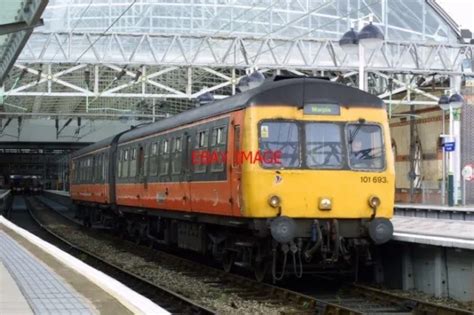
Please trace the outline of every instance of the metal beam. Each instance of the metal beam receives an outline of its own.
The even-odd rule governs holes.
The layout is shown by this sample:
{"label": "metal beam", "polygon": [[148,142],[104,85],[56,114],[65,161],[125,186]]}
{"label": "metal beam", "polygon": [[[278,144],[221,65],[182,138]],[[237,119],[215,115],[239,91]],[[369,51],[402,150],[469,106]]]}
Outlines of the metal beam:
{"label": "metal beam", "polygon": [[[97,64],[112,63],[118,65],[156,65],[158,60],[162,66],[184,66],[189,65],[213,68],[218,67],[229,67],[248,68],[256,65],[263,68],[322,69],[341,71],[357,70],[358,60],[356,56],[346,56],[336,41],[332,40],[303,38],[293,39],[272,37],[272,39],[239,36],[167,34],[88,33],[76,32],[69,33],[61,32],[35,32],[33,36],[35,47],[24,50],[18,62],[31,63],[79,63]],[[460,74],[462,60],[473,58],[473,46],[460,44],[404,42],[400,41],[386,41],[383,47],[375,52],[366,67],[367,71],[407,72],[414,71],[426,74],[434,72],[450,74]],[[102,36],[95,44],[94,49],[83,53],[84,35],[92,37]],[[57,54],[58,42],[61,50],[67,54]],[[203,44],[210,49],[202,49]],[[275,58],[275,56],[287,56],[283,58]]]}
{"label": "metal beam", "polygon": [[9,71],[20,54],[23,48],[26,44],[32,33],[33,27],[37,25],[44,10],[49,0],[30,0],[23,2],[23,7],[19,10],[21,15],[20,19],[25,21],[28,26],[26,29],[8,35],[3,53],[0,56],[0,84],[2,84],[6,77]]}
{"label": "metal beam", "polygon": [[25,22],[17,22],[0,25],[0,36],[8,34],[22,31],[26,30],[30,30],[36,27],[43,26],[44,24],[43,20],[41,19],[34,25],[29,25]]}

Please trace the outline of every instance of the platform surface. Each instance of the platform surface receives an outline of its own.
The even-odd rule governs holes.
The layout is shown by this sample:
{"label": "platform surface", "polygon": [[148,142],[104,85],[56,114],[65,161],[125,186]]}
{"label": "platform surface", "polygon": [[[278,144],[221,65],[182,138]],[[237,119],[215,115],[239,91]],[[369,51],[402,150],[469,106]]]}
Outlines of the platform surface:
{"label": "platform surface", "polygon": [[394,216],[391,220],[394,226],[394,240],[434,245],[439,246],[459,248],[474,249],[474,221],[469,221],[451,220],[432,218],[398,216]]}
{"label": "platform surface", "polygon": [[439,205],[421,204],[401,203],[397,203],[396,205],[395,203],[395,208],[408,209],[421,209],[425,210],[446,211],[453,211],[474,212],[474,205],[456,206]]}
{"label": "platform surface", "polygon": [[[6,219],[0,215],[0,274],[2,290],[6,290],[8,294],[0,293],[0,315],[9,314],[55,314],[59,315],[74,314],[110,314],[114,315],[129,314],[170,314],[166,310],[116,280],[97,270],[58,248],[48,243]],[[22,217],[28,212],[23,196],[15,196],[13,204],[12,217]]]}
{"label": "platform surface", "polygon": [[19,315],[27,315],[34,314],[28,303],[20,290],[20,289],[15,281],[11,276],[9,272],[0,260],[0,314]]}
{"label": "platform surface", "polygon": [[[25,249],[4,231],[0,229],[0,238],[1,260],[10,277],[13,279],[34,313],[39,314],[97,314],[95,307],[46,265],[40,261]],[[0,312],[1,315],[5,310],[1,309]]]}
{"label": "platform surface", "polygon": [[43,203],[52,208],[54,208],[55,211],[62,213],[67,213],[71,211],[65,206],[53,200],[47,198],[43,196],[37,196],[37,199],[41,201]]}
{"label": "platform surface", "polygon": [[70,195],[71,194],[67,191],[59,190],[45,190],[45,192],[47,192],[63,196],[65,196],[69,197]]}

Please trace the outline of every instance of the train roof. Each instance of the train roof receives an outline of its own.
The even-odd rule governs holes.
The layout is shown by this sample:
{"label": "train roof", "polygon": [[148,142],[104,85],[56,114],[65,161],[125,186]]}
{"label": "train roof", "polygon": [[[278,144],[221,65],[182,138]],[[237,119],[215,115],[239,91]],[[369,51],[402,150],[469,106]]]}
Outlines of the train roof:
{"label": "train roof", "polygon": [[[134,128],[122,133],[118,140],[119,144],[125,142],[184,125],[200,120],[242,109],[251,106],[289,106],[302,107],[307,103],[323,103],[338,104],[347,107],[385,108],[382,100],[374,95],[349,86],[317,78],[299,77],[277,77],[265,80],[263,84],[255,88],[218,101],[213,102],[145,126]],[[113,136],[75,152],[73,158],[111,145],[117,136]]]}

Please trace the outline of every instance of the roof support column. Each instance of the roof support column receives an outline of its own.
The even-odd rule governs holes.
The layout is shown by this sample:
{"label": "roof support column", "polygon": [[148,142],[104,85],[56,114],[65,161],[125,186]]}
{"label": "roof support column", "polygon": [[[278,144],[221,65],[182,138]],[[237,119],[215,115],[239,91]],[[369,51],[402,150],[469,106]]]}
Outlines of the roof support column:
{"label": "roof support column", "polygon": [[[453,195],[454,203],[456,204],[460,201],[461,195],[460,191],[461,187],[461,140],[460,117],[461,109],[450,109],[450,125],[449,133],[454,137],[455,141],[455,150],[450,153],[449,164],[449,171],[448,175],[453,175],[453,180],[454,188]],[[457,75],[450,76],[450,88],[452,93],[460,93],[461,89],[461,76]]]}

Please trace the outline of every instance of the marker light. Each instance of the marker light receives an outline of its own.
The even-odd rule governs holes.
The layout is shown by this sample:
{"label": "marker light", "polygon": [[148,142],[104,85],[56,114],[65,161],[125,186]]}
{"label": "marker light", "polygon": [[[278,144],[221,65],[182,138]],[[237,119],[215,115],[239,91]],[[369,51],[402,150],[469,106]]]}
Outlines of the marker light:
{"label": "marker light", "polygon": [[331,198],[328,198],[324,197],[319,199],[319,209],[322,210],[331,210],[332,208],[332,203]]}
{"label": "marker light", "polygon": [[372,195],[373,196],[370,196],[368,200],[369,204],[370,207],[374,209],[378,208],[380,206],[381,202],[380,198],[376,196]]}
{"label": "marker light", "polygon": [[276,196],[277,195],[273,195],[269,197],[268,202],[268,203],[271,207],[276,208],[280,206],[281,205],[281,201],[280,197]]}

